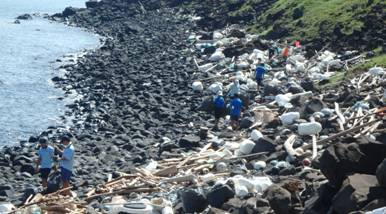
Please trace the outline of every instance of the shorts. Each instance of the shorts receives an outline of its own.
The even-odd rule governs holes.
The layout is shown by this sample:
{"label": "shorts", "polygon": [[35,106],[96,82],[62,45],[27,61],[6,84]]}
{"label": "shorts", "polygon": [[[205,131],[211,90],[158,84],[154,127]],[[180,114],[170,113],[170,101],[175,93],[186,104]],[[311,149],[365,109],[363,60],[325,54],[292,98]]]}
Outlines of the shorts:
{"label": "shorts", "polygon": [[256,78],[256,82],[258,83],[258,86],[260,86],[262,82],[263,79],[261,78]]}
{"label": "shorts", "polygon": [[63,182],[69,182],[71,178],[72,174],[72,171],[69,170],[62,167],[61,168],[61,178]]}
{"label": "shorts", "polygon": [[225,110],[224,108],[217,108],[215,107],[214,111],[215,115],[214,113],[216,119],[218,119],[224,116]]}
{"label": "shorts", "polygon": [[231,115],[230,118],[232,121],[239,121],[240,117],[239,115]]}
{"label": "shorts", "polygon": [[40,168],[39,173],[40,171],[40,176],[43,180],[47,180],[49,176],[51,169],[52,168]]}

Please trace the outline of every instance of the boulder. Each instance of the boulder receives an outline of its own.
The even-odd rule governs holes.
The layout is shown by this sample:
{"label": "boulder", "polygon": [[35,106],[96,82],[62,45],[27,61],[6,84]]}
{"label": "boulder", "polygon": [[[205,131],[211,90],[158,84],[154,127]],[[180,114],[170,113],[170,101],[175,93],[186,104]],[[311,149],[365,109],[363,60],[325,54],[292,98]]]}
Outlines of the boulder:
{"label": "boulder", "polygon": [[386,187],[386,159],[384,159],[382,163],[378,166],[376,171],[376,175],[378,182],[380,185],[381,186]]}
{"label": "boulder", "polygon": [[253,117],[245,117],[241,119],[240,124],[240,128],[247,128],[251,127],[254,123],[254,121],[255,121]]}
{"label": "boulder", "polygon": [[206,199],[204,195],[192,189],[184,189],[180,191],[179,190],[178,195],[179,197],[182,202],[183,206],[183,209],[185,213],[190,213],[201,212],[206,209],[208,205],[208,201]]}
{"label": "boulder", "polygon": [[255,145],[255,143],[253,141],[246,139],[245,140],[241,142],[240,147],[240,152],[243,154],[250,154],[252,151]]}
{"label": "boulder", "polygon": [[98,3],[98,1],[96,0],[89,0],[91,1],[86,1],[85,5],[86,5],[87,8],[93,8],[97,7]]}
{"label": "boulder", "polygon": [[386,157],[386,145],[375,143],[362,143],[360,144],[356,143],[346,144],[341,143],[337,143],[330,146],[324,151],[319,159],[319,166],[321,171],[328,180],[329,180],[330,184],[338,188],[346,178],[346,176],[354,173],[369,174],[375,174],[376,170],[378,166]]}
{"label": "boulder", "polygon": [[313,114],[313,113],[321,111],[325,106],[325,104],[321,99],[317,98],[313,98],[313,99],[306,103],[305,106],[305,112],[309,114]]}
{"label": "boulder", "polygon": [[0,196],[5,196],[3,197],[9,198],[13,197],[15,192],[14,191],[13,187],[9,185],[0,185]]}
{"label": "boulder", "polygon": [[23,164],[20,170],[20,172],[26,172],[32,175],[36,174],[35,173],[35,168],[33,164],[25,164],[24,166]]}
{"label": "boulder", "polygon": [[264,192],[263,197],[267,199],[268,200],[271,207],[274,211],[276,213],[284,214],[288,214],[291,213],[290,210],[292,206],[291,203],[291,193],[287,190],[275,184],[273,185],[272,185]]}
{"label": "boulder", "polygon": [[270,152],[268,153],[277,151],[275,149],[276,146],[268,139],[263,138],[259,138],[255,144],[254,149],[253,147],[252,153],[268,152]]}
{"label": "boulder", "polygon": [[328,213],[329,209],[331,205],[331,200],[338,191],[339,190],[326,183],[321,185],[315,194],[309,199],[305,202],[305,207],[304,214],[311,214]]}
{"label": "boulder", "polygon": [[221,208],[224,203],[230,199],[234,197],[235,193],[229,186],[225,184],[225,185],[220,184],[213,187],[206,196],[207,196],[207,199],[210,205],[217,208]]}
{"label": "boulder", "polygon": [[244,38],[246,36],[245,32],[242,31],[238,29],[231,29],[229,33],[229,36],[239,38]]}
{"label": "boulder", "polygon": [[200,146],[199,141],[200,143],[200,137],[195,135],[187,135],[183,137],[179,140],[179,146],[183,148],[187,148],[198,147]]}
{"label": "boulder", "polygon": [[64,17],[68,17],[73,15],[76,14],[77,9],[73,7],[66,7],[62,13],[63,18]]}
{"label": "boulder", "polygon": [[335,212],[339,214],[344,214],[349,213],[352,211],[358,211],[363,207],[369,202],[370,188],[377,186],[377,180],[375,176],[366,174],[355,174],[350,176],[344,181],[343,185],[339,191],[334,197],[332,201],[332,206]]}

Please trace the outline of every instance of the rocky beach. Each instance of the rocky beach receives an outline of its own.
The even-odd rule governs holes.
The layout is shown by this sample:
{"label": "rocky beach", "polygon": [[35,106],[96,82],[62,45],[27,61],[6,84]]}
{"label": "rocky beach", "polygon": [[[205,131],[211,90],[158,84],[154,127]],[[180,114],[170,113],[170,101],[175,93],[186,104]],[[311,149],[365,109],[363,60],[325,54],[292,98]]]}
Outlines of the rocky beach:
{"label": "rocky beach", "polygon": [[[386,146],[385,117],[379,110],[384,106],[382,98],[385,85],[383,69],[373,76],[353,76],[353,82],[346,81],[332,88],[317,88],[309,76],[301,75],[297,59],[292,70],[286,68],[285,60],[272,67],[272,71],[286,70],[288,79],[270,72],[271,79],[279,79],[282,84],[264,83],[263,87],[251,90],[253,84],[240,77],[241,83],[250,87],[246,96],[250,102],[242,118],[240,130],[232,131],[223,126],[220,130],[212,130],[214,123],[213,115],[203,110],[208,106],[205,101],[212,98],[212,92],[191,88],[193,82],[203,82],[206,88],[214,82],[204,82],[224,73],[214,74],[215,70],[221,71],[236,58],[236,67],[242,64],[241,55],[258,49],[267,50],[273,43],[258,37],[248,37],[241,24],[225,30],[228,24],[239,23],[248,16],[221,22],[195,10],[181,6],[182,1],[144,1],[105,0],[87,2],[84,9],[68,7],[61,13],[51,15],[49,19],[90,30],[102,36],[104,41],[100,48],[85,53],[58,68],[65,73],[53,78],[56,86],[62,89],[68,97],[76,97],[62,118],[72,124],[68,130],[63,127],[50,127],[38,136],[34,136],[16,146],[4,147],[0,152],[0,201],[6,201],[18,206],[24,203],[30,195],[39,192],[40,180],[35,173],[36,144],[40,136],[47,136],[52,144],[57,144],[62,133],[69,133],[76,149],[73,189],[79,199],[88,201],[87,213],[97,212],[104,195],[92,197],[88,193],[104,183],[113,181],[121,176],[139,173],[148,177],[149,181],[172,182],[159,179],[162,173],[149,173],[140,170],[154,161],[165,163],[176,161],[179,168],[188,163],[202,165],[209,163],[195,163],[196,159],[188,156],[225,151],[226,142],[238,142],[235,155],[223,162],[231,165],[229,171],[216,169],[222,157],[207,169],[195,168],[196,176],[205,176],[209,169],[224,173],[226,178],[251,175],[264,177],[264,182],[271,184],[253,193],[241,194],[237,184],[228,181],[220,185],[208,182],[201,186],[188,179],[186,184],[150,195],[170,199],[175,213],[359,213],[386,206],[385,171]],[[190,41],[193,35],[204,41],[213,41],[217,29],[225,37],[240,39],[219,49],[224,53],[224,65],[217,60],[209,60],[210,55],[217,53],[219,47],[209,45],[199,51],[194,50],[197,43]],[[368,55],[340,54],[331,58],[339,61],[337,68],[327,65],[327,70],[338,71],[345,66],[355,66],[357,59],[368,59]],[[321,126],[317,134],[298,134],[298,124],[316,122]],[[320,40],[307,45],[307,61],[321,64],[323,60],[316,60],[318,55],[308,57],[312,52],[321,55],[323,50],[311,48],[320,47]],[[283,121],[284,114],[300,111],[300,116],[290,122]],[[50,191],[58,190],[58,173],[52,173]],[[258,122],[256,115],[266,113],[261,109],[270,109],[269,119]],[[288,93],[294,94],[282,106],[276,97]],[[317,136],[319,154],[313,154],[312,145]],[[345,48],[359,48],[360,53],[367,53],[369,48],[354,46]],[[127,198],[139,198],[144,193],[130,193]],[[221,83],[232,84],[227,75]],[[380,39],[370,47],[375,47],[385,41]],[[213,63],[205,68],[200,67],[207,63]],[[179,190],[179,194],[165,194]],[[259,6],[263,8],[269,7],[268,3]],[[151,187],[158,190],[157,183]],[[299,135],[295,143],[294,134]],[[333,111],[325,113],[326,108]],[[290,81],[293,77],[296,84]]]}

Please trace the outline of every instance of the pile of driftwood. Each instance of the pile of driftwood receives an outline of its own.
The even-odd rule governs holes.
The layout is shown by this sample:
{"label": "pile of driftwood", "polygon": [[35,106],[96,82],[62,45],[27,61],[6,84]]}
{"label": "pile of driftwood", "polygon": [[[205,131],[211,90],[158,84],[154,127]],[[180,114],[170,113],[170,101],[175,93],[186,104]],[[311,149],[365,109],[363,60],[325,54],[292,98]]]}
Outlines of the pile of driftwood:
{"label": "pile of driftwood", "polygon": [[[254,158],[266,153],[258,153],[240,156],[235,158],[226,158],[219,155],[213,155],[214,151],[210,148],[212,144],[208,144],[198,152],[189,153],[189,155],[181,154],[181,157],[177,157],[160,160],[155,168],[151,170],[144,168],[135,168],[135,173],[131,174],[128,174],[120,172],[120,177],[111,180],[111,174],[109,180],[105,183],[93,189],[86,194],[87,198],[84,200],[89,201],[97,198],[118,195],[124,195],[132,193],[150,193],[154,192],[161,193],[167,193],[174,189],[178,188],[178,185],[186,185],[193,184],[196,186],[204,185],[208,181],[229,177],[229,172],[225,170],[220,172],[214,168],[220,162],[228,164],[245,158]],[[222,149],[216,151],[218,154]]]}
{"label": "pile of driftwood", "polygon": [[73,195],[63,195],[62,193],[70,190],[72,187],[62,189],[54,193],[49,194],[45,195],[40,194],[32,195],[27,199],[23,206],[20,207],[11,213],[28,213],[31,207],[35,205],[41,208],[42,213],[47,214],[75,214],[86,213],[86,204],[80,201]]}

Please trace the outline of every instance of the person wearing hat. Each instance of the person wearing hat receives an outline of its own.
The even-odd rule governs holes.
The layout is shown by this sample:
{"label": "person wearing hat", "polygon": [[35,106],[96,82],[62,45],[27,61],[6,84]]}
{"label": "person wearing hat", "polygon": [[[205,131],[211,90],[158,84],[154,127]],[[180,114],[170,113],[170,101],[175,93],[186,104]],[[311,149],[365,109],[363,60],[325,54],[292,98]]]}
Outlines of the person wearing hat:
{"label": "person wearing hat", "polygon": [[219,91],[215,97],[214,98],[213,102],[214,106],[215,124],[215,129],[218,129],[218,125],[220,118],[224,116],[225,111],[226,107],[225,102],[222,91]]}
{"label": "person wearing hat", "polygon": [[[70,180],[73,173],[74,155],[74,147],[70,140],[70,136],[64,135],[61,139],[61,144],[63,144],[64,148],[65,149],[57,148],[58,153],[61,156],[59,160],[60,162],[61,177],[63,184],[63,189],[68,188],[70,185]],[[64,192],[67,196],[69,194],[69,190]]]}
{"label": "person wearing hat", "polygon": [[36,167],[35,171],[40,174],[40,176],[42,180],[42,186],[47,189],[49,175],[53,166],[54,152],[55,151],[53,147],[48,145],[48,141],[47,138],[40,138],[39,141],[40,147],[38,153],[38,158],[36,161]]}

